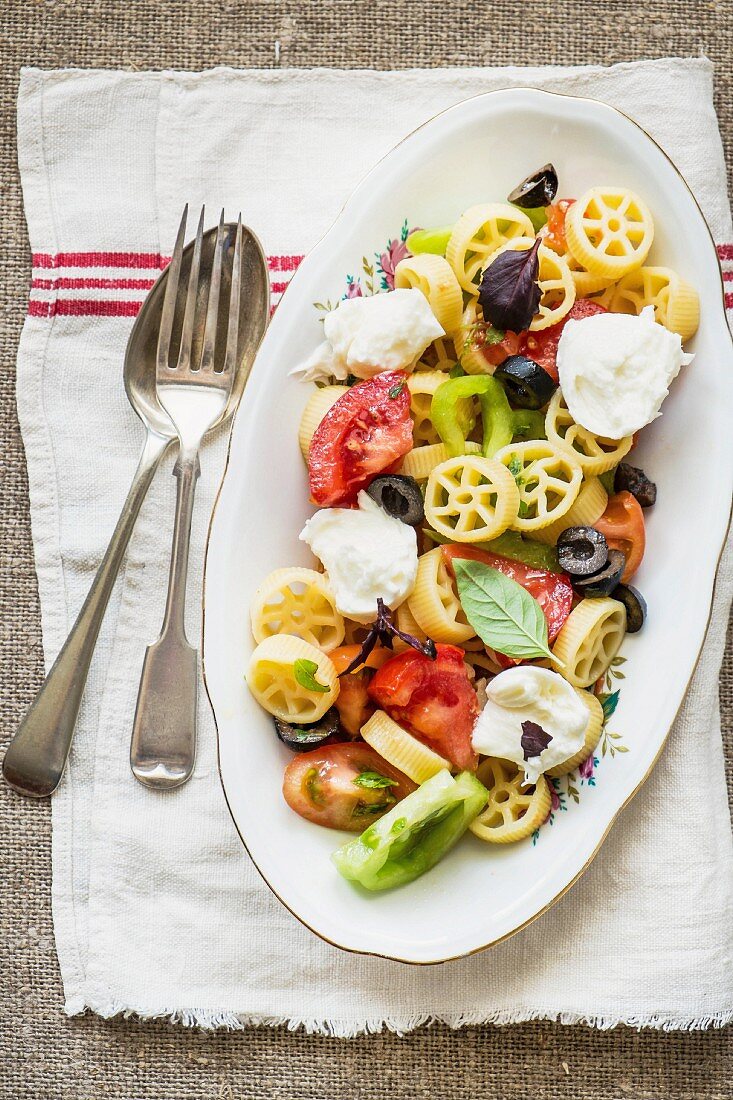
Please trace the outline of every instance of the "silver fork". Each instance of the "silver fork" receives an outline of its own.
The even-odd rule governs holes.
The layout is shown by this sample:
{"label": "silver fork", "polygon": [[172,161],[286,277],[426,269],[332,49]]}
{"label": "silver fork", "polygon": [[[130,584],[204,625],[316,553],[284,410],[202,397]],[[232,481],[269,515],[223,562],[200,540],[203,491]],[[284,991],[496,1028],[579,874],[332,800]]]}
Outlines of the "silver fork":
{"label": "silver fork", "polygon": [[195,759],[198,680],[198,652],[188,641],[185,630],[185,601],[191,527],[196,483],[200,472],[199,449],[204,436],[221,418],[229,400],[236,373],[242,250],[242,225],[239,217],[234,252],[223,370],[214,370],[223,257],[226,245],[223,211],[215,245],[204,331],[198,358],[193,351],[201,259],[204,211],[202,207],[191,263],[177,363],[170,362],[187,215],[185,208],[170,266],[158,340],[156,377],[158,397],[178,432],[180,448],[174,471],[178,485],[168,592],[162,628],[158,640],[147,648],[141,677],[133,729],[130,758],[133,775],[146,786],[165,790],[185,783],[192,773]]}

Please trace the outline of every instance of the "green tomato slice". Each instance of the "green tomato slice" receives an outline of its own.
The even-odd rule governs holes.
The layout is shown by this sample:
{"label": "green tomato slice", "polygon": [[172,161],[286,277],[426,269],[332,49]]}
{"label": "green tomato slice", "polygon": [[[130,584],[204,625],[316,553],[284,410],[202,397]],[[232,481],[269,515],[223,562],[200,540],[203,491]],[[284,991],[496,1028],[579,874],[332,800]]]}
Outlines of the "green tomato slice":
{"label": "green tomato slice", "polygon": [[371,891],[379,891],[407,884],[431,869],[457,842],[486,804],[489,792],[470,772],[463,772],[454,778],[446,769],[439,772],[366,829],[360,837],[345,844],[333,854],[332,859],[342,876]]}

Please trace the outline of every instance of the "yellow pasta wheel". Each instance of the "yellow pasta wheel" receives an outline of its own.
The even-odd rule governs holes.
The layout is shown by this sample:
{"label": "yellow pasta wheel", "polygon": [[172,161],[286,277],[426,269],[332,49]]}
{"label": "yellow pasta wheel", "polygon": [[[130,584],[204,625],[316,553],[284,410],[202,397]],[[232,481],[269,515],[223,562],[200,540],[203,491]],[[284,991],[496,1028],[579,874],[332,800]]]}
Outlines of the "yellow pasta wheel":
{"label": "yellow pasta wheel", "polygon": [[[557,323],[569,312],[575,302],[576,290],[572,275],[565,257],[541,243],[538,250],[538,284],[540,291],[540,300],[538,310],[530,325],[530,331],[539,331]],[[534,237],[521,237],[512,241],[497,252],[496,256],[508,250],[525,251],[531,248],[535,242]]]}
{"label": "yellow pasta wheel", "polygon": [[696,290],[669,268],[643,266],[625,276],[616,284],[615,291],[610,297],[609,305],[610,311],[639,315],[645,306],[653,305],[656,322],[678,334],[684,342],[696,332],[699,324],[699,297]]}
{"label": "yellow pasta wheel", "polygon": [[590,296],[594,296],[607,289],[613,282],[612,278],[594,275],[584,269],[571,253],[567,252],[565,258],[575,285],[576,298],[582,298]]}
{"label": "yellow pasta wheel", "polygon": [[479,677],[488,675],[492,676],[496,675],[502,671],[502,667],[487,651],[482,642],[481,648],[476,650],[469,649],[466,644],[464,655],[464,660],[473,670],[475,675]]}
{"label": "yellow pasta wheel", "polygon": [[618,464],[631,448],[634,436],[628,436],[618,441],[596,435],[575,423],[567,407],[560,389],[557,389],[551,400],[546,413],[545,424],[547,439],[557,447],[571,455],[580,466],[584,474],[597,476],[610,470]]}
{"label": "yellow pasta wheel", "polygon": [[575,688],[576,692],[588,709],[589,713],[588,723],[586,727],[583,746],[569,759],[548,770],[545,774],[551,777],[559,777],[571,773],[589,758],[595,750],[600,740],[604,718],[602,705],[597,697],[593,693]]}
{"label": "yellow pasta wheel", "polygon": [[[437,369],[433,371],[422,371],[409,377],[408,386],[410,393],[410,409],[413,422],[413,440],[416,446],[440,444],[441,440],[431,420],[431,408],[433,395],[446,380],[446,375]],[[459,421],[467,434],[473,426],[475,419],[473,415],[473,402],[469,397],[457,403],[456,410]]]}
{"label": "yellow pasta wheel", "polygon": [[448,373],[456,364],[456,358],[454,352],[453,339],[448,335],[437,339],[430,344],[416,365],[414,371],[419,372],[426,370],[440,370]]}
{"label": "yellow pasta wheel", "polygon": [[[397,609],[395,613],[396,625],[403,633],[408,633],[423,643],[428,637],[418,624],[410,610],[408,602],[404,602]],[[393,641],[395,652],[399,652],[410,647],[402,639],[395,637]]]}
{"label": "yellow pasta wheel", "polygon": [[626,632],[626,609],[622,603],[609,597],[583,599],[570,614],[559,633],[552,648],[553,655],[563,676],[575,687],[586,688],[594,684],[607,670],[620,648]]}
{"label": "yellow pasta wheel", "polygon": [[609,496],[598,478],[593,477],[583,481],[577,497],[567,513],[560,519],[539,530],[533,531],[533,538],[549,545],[555,545],[560,534],[567,528],[577,526],[593,526],[606,509]]}
{"label": "yellow pasta wheel", "polygon": [[430,525],[437,532],[457,542],[474,542],[493,539],[506,530],[516,518],[520,500],[519,491],[513,476],[500,462],[477,455],[462,455],[447,460],[434,468],[428,478],[425,496],[425,514]]}
{"label": "yellow pasta wheel", "polygon": [[[253,696],[269,713],[284,721],[302,724],[314,722],[321,718],[334,703],[339,693],[339,681],[334,664],[322,651],[299,638],[285,635],[266,637],[254,650],[246,670],[246,681]],[[317,667],[314,677],[318,683],[327,687],[326,692],[314,692],[302,686],[295,678],[294,665],[295,660],[306,660],[314,663]]]}
{"label": "yellow pasta wheel", "polygon": [[465,309],[460,327],[456,332],[454,338],[454,345],[457,358],[463,369],[469,374],[493,374],[496,369],[496,364],[492,364],[486,357],[483,350],[491,326],[487,326],[483,320],[477,300],[472,300]]}
{"label": "yellow pasta wheel", "polygon": [[[442,443],[417,447],[408,452],[403,460],[399,473],[411,476],[417,480],[425,480],[436,466],[445,461],[450,457],[447,447]],[[481,454],[481,448],[477,442],[466,441],[465,448],[467,454]]]}
{"label": "yellow pasta wheel", "polygon": [[252,630],[256,643],[276,634],[294,635],[327,652],[339,646],[344,638],[344,619],[338,611],[326,575],[310,569],[297,567],[286,567],[270,573],[257,589],[250,610]]}
{"label": "yellow pasta wheel", "polygon": [[382,711],[377,710],[361,729],[361,737],[384,759],[406,775],[416,783],[421,784],[442,770],[451,769],[451,764],[396,723]]}
{"label": "yellow pasta wheel", "polygon": [[301,416],[298,434],[298,440],[303,458],[307,462],[311,439],[325,415],[340,397],[348,392],[348,387],[344,386],[329,385],[315,389],[308,400]]}
{"label": "yellow pasta wheel", "polygon": [[427,253],[409,257],[399,262],[395,270],[394,279],[395,288],[417,288],[424,294],[438,322],[448,335],[459,326],[463,305],[463,298],[461,288],[451,267],[444,257]]}
{"label": "yellow pasta wheel", "polygon": [[478,767],[477,776],[489,793],[488,805],[474,820],[469,828],[478,838],[489,843],[504,844],[515,842],[528,837],[546,821],[551,808],[551,792],[544,775],[540,775],[536,785],[523,787],[524,772],[514,763],[487,757]]}
{"label": "yellow pasta wheel", "polygon": [[592,187],[567,209],[565,221],[565,229],[568,248],[577,261],[590,273],[606,278],[617,279],[643,264],[652,244],[654,233],[653,219],[647,205],[636,195],[626,188]]}
{"label": "yellow pasta wheel", "polygon": [[493,458],[503,464],[515,479],[520,499],[518,514],[513,518],[511,525],[518,531],[534,532],[565,516],[577,498],[582,480],[582,471],[577,462],[566,452],[547,441],[532,440],[524,443],[511,444],[499,450]]}
{"label": "yellow pasta wheel", "polygon": [[458,597],[455,581],[445,563],[440,547],[436,547],[419,557],[415,587],[407,602],[410,612],[427,637],[442,643],[462,645],[475,636],[475,632],[468,622]]}
{"label": "yellow pasta wheel", "polygon": [[490,257],[513,237],[527,236],[534,237],[534,229],[528,216],[518,209],[506,203],[492,203],[470,207],[456,222],[446,248],[446,259],[463,289],[472,295],[477,293],[477,283],[481,272]]}

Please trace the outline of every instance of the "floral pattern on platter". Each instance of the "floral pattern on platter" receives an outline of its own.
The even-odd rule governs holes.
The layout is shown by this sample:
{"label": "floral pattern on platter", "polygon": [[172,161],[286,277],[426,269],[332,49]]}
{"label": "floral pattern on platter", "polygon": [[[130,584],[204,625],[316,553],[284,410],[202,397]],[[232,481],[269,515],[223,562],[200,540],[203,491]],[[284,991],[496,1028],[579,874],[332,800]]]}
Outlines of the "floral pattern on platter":
{"label": "floral pattern on platter", "polygon": [[625,680],[625,673],[621,670],[626,661],[626,657],[618,656],[612,661],[608,670],[597,686],[601,689],[597,693],[603,709],[604,717],[602,732],[596,751],[574,772],[562,777],[550,778],[551,807],[549,815],[543,825],[532,833],[532,845],[536,845],[542,826],[552,825],[558,812],[566,812],[571,802],[579,803],[583,788],[596,787],[596,771],[604,757],[611,759],[618,753],[625,753],[630,750],[623,742],[622,735],[609,730],[608,723],[615,711],[619,700],[621,688],[615,686],[615,682]]}
{"label": "floral pattern on platter", "polygon": [[[596,750],[576,771],[562,777],[550,779],[552,805],[546,821],[532,833],[532,845],[536,845],[541,828],[554,822],[556,814],[567,811],[571,803],[579,803],[583,789],[596,787],[596,771],[604,758],[613,759],[617,754],[630,751],[623,743],[621,734],[609,730],[607,724],[617,707],[621,689],[614,684],[625,679],[625,675],[621,669],[627,658],[617,656],[596,688],[604,713],[604,722],[600,740]],[[367,255],[362,256],[360,274],[346,274],[345,289],[340,299],[368,296],[394,289],[394,273],[398,262],[412,254],[407,246],[407,239],[418,227],[410,227],[406,218],[398,236],[388,240],[384,250],[373,252],[371,260]],[[336,308],[338,301],[327,300],[312,303],[320,313],[324,314]]]}

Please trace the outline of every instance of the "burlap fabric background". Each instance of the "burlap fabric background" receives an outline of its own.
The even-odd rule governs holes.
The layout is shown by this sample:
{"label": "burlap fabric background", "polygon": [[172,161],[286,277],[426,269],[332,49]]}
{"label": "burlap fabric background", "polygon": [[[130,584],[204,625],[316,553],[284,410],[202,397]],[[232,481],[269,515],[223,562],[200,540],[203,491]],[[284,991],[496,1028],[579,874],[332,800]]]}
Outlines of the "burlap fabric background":
{"label": "burlap fabric background", "polygon": [[[15,155],[15,100],[20,65],[200,69],[216,64],[274,66],[277,39],[282,66],[396,67],[475,64],[609,63],[649,56],[707,54],[716,64],[716,106],[733,175],[733,3],[696,0],[632,3],[573,0],[464,0],[304,0],[280,3],[263,0],[0,0],[0,174],[2,225],[0,256],[0,413],[2,492],[0,531],[0,598],[3,663],[0,703],[4,740],[10,736],[41,678],[42,656],[38,604],[29,527],[25,465],[15,410],[14,361],[25,310],[30,267]],[[275,1028],[206,1035],[161,1023],[65,1017],[53,944],[50,908],[50,817],[48,805],[21,801],[0,784],[0,1096],[9,1100],[112,1097],[116,1100],[345,1100],[356,1096],[365,1100],[456,1100],[463,1097],[670,1100],[719,1100],[732,1097],[733,1031],[668,1035],[619,1029],[608,1033],[541,1023],[503,1029],[489,1027],[453,1032],[438,1026],[401,1039],[389,1034],[346,1041],[313,1038]],[[729,778],[733,777],[733,650],[729,644],[721,685]],[[690,799],[706,797],[690,775]]]}

